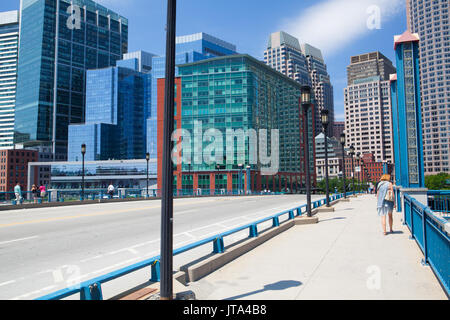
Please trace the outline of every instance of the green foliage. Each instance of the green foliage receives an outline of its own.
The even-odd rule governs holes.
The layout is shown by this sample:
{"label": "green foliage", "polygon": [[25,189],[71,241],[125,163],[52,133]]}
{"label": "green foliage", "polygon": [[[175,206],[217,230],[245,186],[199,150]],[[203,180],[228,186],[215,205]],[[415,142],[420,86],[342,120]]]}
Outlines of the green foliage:
{"label": "green foliage", "polygon": [[[329,189],[330,193],[334,193],[336,189],[334,188],[337,188],[338,193],[343,193],[343,179],[341,178],[331,178],[333,179],[329,179]],[[355,179],[355,190],[358,191],[364,191],[368,189],[368,183],[359,183],[357,179]],[[317,182],[317,188],[318,188],[320,192],[326,193],[326,184],[325,179],[322,180]],[[346,191],[349,192],[353,191],[353,180],[351,179],[346,179]]]}
{"label": "green foliage", "polygon": [[425,179],[425,183],[426,187],[430,190],[450,190],[450,184],[447,183],[450,178],[450,174],[443,173],[439,173],[441,174],[426,176]]}

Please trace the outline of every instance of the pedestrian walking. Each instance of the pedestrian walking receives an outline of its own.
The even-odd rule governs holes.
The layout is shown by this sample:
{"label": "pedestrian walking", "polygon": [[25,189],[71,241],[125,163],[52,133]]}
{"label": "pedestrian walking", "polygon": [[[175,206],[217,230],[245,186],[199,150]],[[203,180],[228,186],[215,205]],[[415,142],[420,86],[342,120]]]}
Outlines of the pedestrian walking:
{"label": "pedestrian walking", "polygon": [[31,190],[32,198],[34,202],[34,203],[38,203],[38,199],[40,195],[40,191],[38,190],[37,186],[33,184]]}
{"label": "pedestrian walking", "polygon": [[20,204],[22,199],[22,193],[20,184],[17,181],[15,188],[14,186],[14,191],[16,199],[15,199],[17,204]]}
{"label": "pedestrian walking", "polygon": [[377,186],[377,194],[376,192],[377,200],[377,208],[378,214],[382,219],[382,227],[384,235],[387,235],[386,228],[386,218],[388,215],[389,219],[390,232],[393,233],[393,215],[392,217],[393,209],[396,207],[393,186],[394,185],[390,182],[391,176],[387,174],[381,177],[380,181]]}
{"label": "pedestrian walking", "polygon": [[115,189],[112,183],[108,186],[108,190],[107,191],[110,199],[113,199]]}
{"label": "pedestrian walking", "polygon": [[40,197],[43,199],[46,195],[46,187],[43,185],[42,184],[39,188],[40,193]]}

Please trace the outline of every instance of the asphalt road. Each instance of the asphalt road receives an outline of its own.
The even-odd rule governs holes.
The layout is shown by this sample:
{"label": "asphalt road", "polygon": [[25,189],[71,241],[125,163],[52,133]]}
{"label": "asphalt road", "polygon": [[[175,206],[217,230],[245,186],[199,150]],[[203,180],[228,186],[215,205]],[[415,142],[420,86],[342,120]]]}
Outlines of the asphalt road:
{"label": "asphalt road", "polygon": [[[116,203],[9,211],[0,213],[0,299],[26,300],[33,299],[155,256],[159,254],[160,244],[160,200],[151,201]],[[177,199],[174,203],[174,248],[182,246],[239,226],[301,205],[306,202],[305,196],[297,195],[279,196],[205,198],[189,199]],[[150,269],[146,269],[103,286],[104,298],[112,297],[122,291],[144,282],[150,277]],[[212,245],[205,246],[174,258],[174,269],[212,251]],[[243,232],[225,239],[225,244],[247,237],[249,233]],[[313,196],[314,200],[324,196]]]}

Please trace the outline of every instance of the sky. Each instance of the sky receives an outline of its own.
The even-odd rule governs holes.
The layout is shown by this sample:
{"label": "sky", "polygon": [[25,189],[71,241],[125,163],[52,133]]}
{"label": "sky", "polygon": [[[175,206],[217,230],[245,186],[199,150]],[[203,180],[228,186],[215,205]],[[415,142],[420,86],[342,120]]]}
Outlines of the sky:
{"label": "sky", "polygon": [[[245,53],[262,60],[269,36],[273,32],[283,30],[297,37],[301,43],[306,42],[321,49],[334,87],[335,117],[337,121],[344,121],[344,102],[343,91],[347,84],[346,69],[352,56],[375,51],[379,51],[394,62],[393,35],[402,34],[406,29],[406,0],[231,0],[177,0],[177,35],[183,35],[204,32],[236,45],[238,53]],[[113,10],[129,19],[129,51],[143,50],[159,55],[165,55],[165,28],[167,13],[167,0],[97,0],[103,5]],[[19,0],[0,0],[0,11],[19,10]]]}

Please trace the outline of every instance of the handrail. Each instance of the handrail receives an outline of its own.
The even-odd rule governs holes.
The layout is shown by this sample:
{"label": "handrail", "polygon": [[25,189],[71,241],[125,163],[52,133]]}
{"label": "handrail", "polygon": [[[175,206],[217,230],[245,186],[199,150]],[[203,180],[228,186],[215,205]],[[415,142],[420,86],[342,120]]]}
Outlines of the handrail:
{"label": "handrail", "polygon": [[[150,281],[159,283],[160,279],[159,261],[161,256],[159,255],[143,261],[120,269],[99,277],[83,282],[78,285],[63,289],[36,299],[37,300],[59,300],[80,293],[81,300],[103,300],[101,285],[102,284],[146,267],[151,266],[151,277]],[[307,205],[302,205],[259,220],[213,236],[203,239],[191,244],[178,248],[173,251],[174,256],[181,254],[209,243],[213,243],[213,253],[223,253],[225,250],[223,238],[242,231],[249,228],[249,238],[258,236],[257,226],[268,221],[273,220],[273,224],[271,228],[280,226],[279,218],[284,215],[288,214],[288,221],[292,220],[296,217],[302,216],[306,211]],[[326,199],[321,199],[312,202],[312,207],[316,208],[326,203]],[[345,194],[335,194],[330,196],[330,202],[343,198]],[[358,194],[361,192],[351,192],[346,195]],[[305,207],[305,211],[301,210]]]}
{"label": "handrail", "polygon": [[450,271],[450,266],[448,262],[450,259],[450,236],[449,223],[445,220],[435,215],[431,209],[418,201],[405,192],[404,197],[404,219],[407,226],[411,233],[411,239],[414,239],[424,254],[424,258],[422,262],[425,266],[429,264],[449,297],[450,294],[450,281],[449,277]]}

